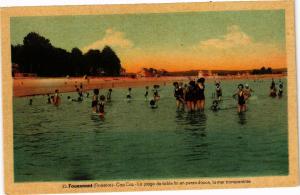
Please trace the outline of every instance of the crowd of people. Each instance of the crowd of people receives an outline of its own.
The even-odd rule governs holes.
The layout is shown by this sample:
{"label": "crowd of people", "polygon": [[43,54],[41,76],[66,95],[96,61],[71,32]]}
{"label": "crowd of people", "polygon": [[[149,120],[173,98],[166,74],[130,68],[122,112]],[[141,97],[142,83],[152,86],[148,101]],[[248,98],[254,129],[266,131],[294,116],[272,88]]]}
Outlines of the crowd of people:
{"label": "crowd of people", "polygon": [[[174,90],[174,96],[176,100],[176,105],[177,109],[186,110],[191,112],[196,111],[204,111],[205,107],[205,78],[202,77],[195,80],[190,80],[189,83],[185,84],[182,82],[173,82]],[[246,104],[249,99],[254,91],[248,84],[243,84],[238,84],[236,92],[232,96],[237,102],[237,109],[238,113],[246,112],[247,108]],[[106,96],[99,93],[99,89],[94,89],[93,92],[92,101],[91,105],[93,113],[103,117],[105,112],[105,103],[110,102],[112,98],[112,89],[110,88],[107,92]],[[158,102],[160,99],[159,91],[161,87],[158,85],[154,85],[151,91],[152,93],[152,98],[150,95],[149,85],[145,87],[145,92],[144,96],[145,100],[149,102],[149,107],[153,109],[158,108]],[[215,90],[212,94],[212,104],[210,108],[212,111],[216,111],[220,110],[220,104],[223,100],[223,94],[221,85],[221,81],[215,81]],[[275,97],[281,98],[283,95],[283,82],[279,79],[278,88],[278,92],[274,79],[272,79],[269,96],[274,98]],[[67,97],[67,101],[78,102],[82,102],[85,98],[89,98],[89,92],[84,92],[82,83],[80,86],[75,85],[76,91],[79,97],[75,98]],[[55,90],[54,95],[47,94],[47,103],[59,106],[61,102],[61,98],[59,92],[59,90]],[[128,88],[126,99],[129,103],[132,99],[132,88]],[[28,104],[32,105],[33,101],[31,97]]]}

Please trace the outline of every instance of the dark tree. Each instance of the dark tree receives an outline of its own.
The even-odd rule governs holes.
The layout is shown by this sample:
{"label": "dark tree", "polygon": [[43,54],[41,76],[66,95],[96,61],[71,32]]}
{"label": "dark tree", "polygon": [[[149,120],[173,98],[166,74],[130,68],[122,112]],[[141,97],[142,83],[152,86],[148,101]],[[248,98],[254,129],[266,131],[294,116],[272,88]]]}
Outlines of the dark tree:
{"label": "dark tree", "polygon": [[121,65],[120,60],[116,54],[109,46],[105,46],[103,50],[102,49],[101,65],[106,75],[113,76],[119,76],[120,74],[121,69]]}

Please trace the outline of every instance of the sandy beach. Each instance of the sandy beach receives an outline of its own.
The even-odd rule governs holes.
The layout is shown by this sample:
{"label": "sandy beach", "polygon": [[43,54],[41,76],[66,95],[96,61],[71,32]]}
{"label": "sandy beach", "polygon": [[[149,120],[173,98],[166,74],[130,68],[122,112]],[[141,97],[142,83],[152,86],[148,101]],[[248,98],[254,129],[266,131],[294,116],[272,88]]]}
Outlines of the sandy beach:
{"label": "sandy beach", "polygon": [[[76,91],[75,85],[79,87],[82,82],[84,91],[91,90],[95,88],[105,89],[110,88],[119,88],[143,86],[151,86],[156,84],[164,86],[172,83],[176,81],[186,82],[197,77],[185,77],[149,77],[139,78],[117,77],[90,77],[87,79],[81,77],[61,78],[47,78],[25,77],[19,77],[13,79],[13,95],[17,97],[48,94],[54,93],[57,88],[61,92],[71,92]],[[214,76],[204,77],[208,80],[225,80],[252,79],[250,80],[262,79],[279,78],[286,77],[286,75],[278,74],[270,74],[266,75],[255,75],[223,76]]]}

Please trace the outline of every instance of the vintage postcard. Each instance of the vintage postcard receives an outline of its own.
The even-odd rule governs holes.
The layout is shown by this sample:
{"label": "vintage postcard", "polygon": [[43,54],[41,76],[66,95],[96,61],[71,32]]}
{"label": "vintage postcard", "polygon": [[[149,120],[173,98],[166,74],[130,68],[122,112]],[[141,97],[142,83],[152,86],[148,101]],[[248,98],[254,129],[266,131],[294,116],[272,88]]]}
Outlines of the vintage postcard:
{"label": "vintage postcard", "polygon": [[87,192],[227,188],[298,186],[298,147],[294,12],[294,0],[269,1],[155,4],[34,7],[1,8],[1,30],[4,140],[5,192],[10,194]]}

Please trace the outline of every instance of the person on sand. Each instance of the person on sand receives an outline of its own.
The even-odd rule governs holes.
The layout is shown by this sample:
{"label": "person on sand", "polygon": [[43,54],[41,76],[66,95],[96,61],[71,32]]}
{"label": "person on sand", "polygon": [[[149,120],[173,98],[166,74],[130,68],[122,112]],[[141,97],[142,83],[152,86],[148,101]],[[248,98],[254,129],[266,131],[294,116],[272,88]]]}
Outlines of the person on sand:
{"label": "person on sand", "polygon": [[188,86],[187,89],[185,99],[186,99],[186,103],[188,111],[194,111],[196,108],[195,101],[196,103],[196,93],[197,93],[196,89],[196,85],[195,81],[191,80],[193,81],[190,81]]}
{"label": "person on sand", "polygon": [[182,108],[180,107],[184,108],[184,93],[183,88],[179,86],[178,82],[174,82],[173,84],[174,88],[174,96],[176,99],[176,105],[177,109]]}
{"label": "person on sand", "polygon": [[53,103],[56,107],[57,106],[60,104],[60,100],[59,91],[60,90],[56,89],[55,92],[53,99]]}
{"label": "person on sand", "polygon": [[239,84],[238,87],[238,88],[237,92],[233,95],[234,97],[237,96],[238,106],[238,113],[241,113],[246,111],[246,102],[244,88],[243,84]]}
{"label": "person on sand", "polygon": [[107,101],[111,101],[111,95],[112,91],[111,87],[108,91],[106,98],[107,98]]}
{"label": "person on sand", "polygon": [[99,89],[94,89],[93,91],[94,95],[93,93],[92,104],[92,110],[95,114],[97,111],[98,99],[99,93]]}
{"label": "person on sand", "polygon": [[106,96],[102,95],[100,96],[100,100],[97,105],[97,112],[101,118],[101,115],[103,118],[104,114],[104,109],[105,101],[105,97]]}
{"label": "person on sand", "polygon": [[146,102],[148,100],[149,90],[149,86],[146,86],[145,89],[146,90],[144,95]]}
{"label": "person on sand", "polygon": [[204,92],[205,90],[205,86],[204,84],[205,80],[203,77],[197,80],[196,90],[197,92],[196,99],[196,109],[202,111],[204,110],[205,102],[205,96]]}
{"label": "person on sand", "polygon": [[216,85],[216,90],[215,88],[216,93],[216,97],[218,101],[221,101],[222,95],[222,91],[221,86],[219,80],[217,83],[216,81],[215,87]]}

